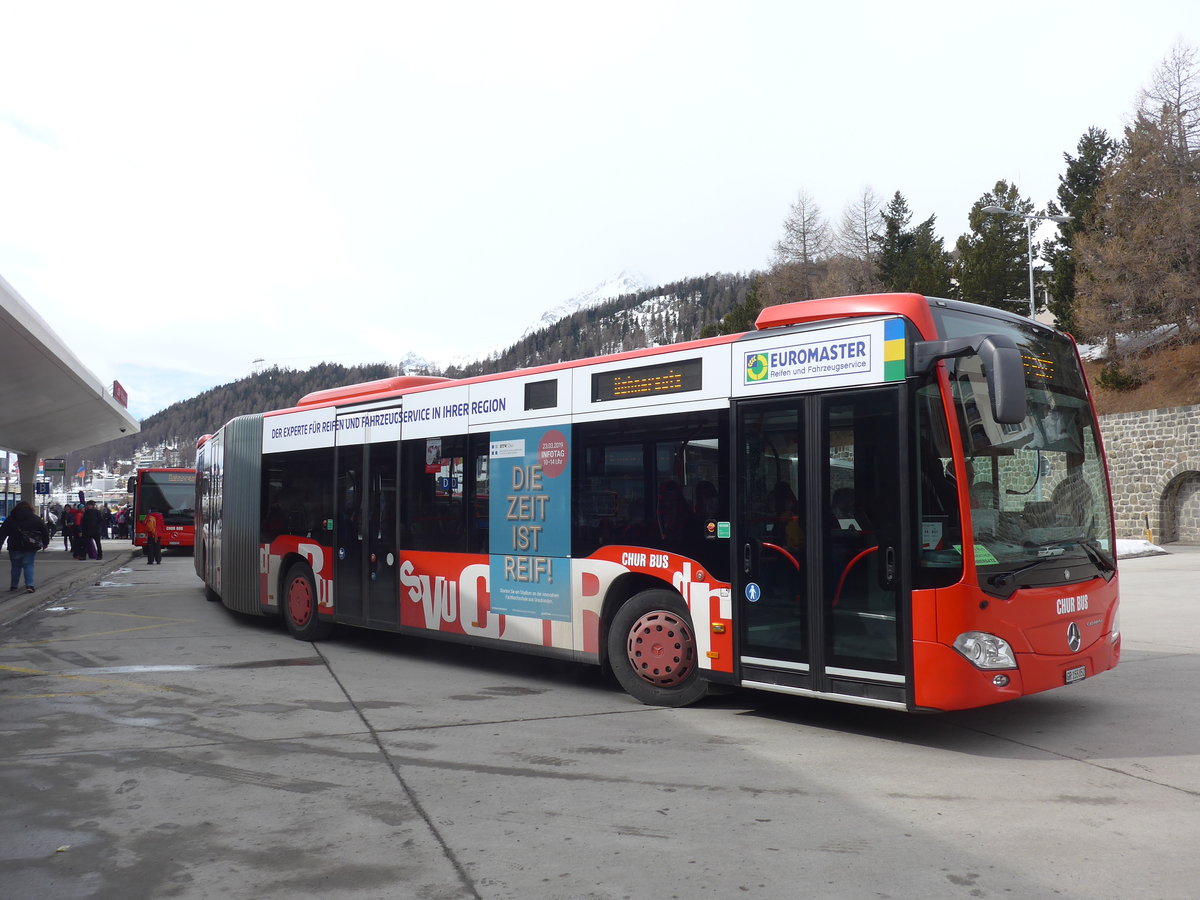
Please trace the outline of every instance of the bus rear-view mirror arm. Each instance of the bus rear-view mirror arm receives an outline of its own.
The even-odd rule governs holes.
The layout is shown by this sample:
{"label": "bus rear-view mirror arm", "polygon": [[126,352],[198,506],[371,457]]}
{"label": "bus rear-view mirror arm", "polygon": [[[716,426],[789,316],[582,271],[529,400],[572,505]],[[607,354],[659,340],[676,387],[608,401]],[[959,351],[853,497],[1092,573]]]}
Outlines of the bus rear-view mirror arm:
{"label": "bus rear-view mirror arm", "polygon": [[939,341],[917,342],[914,346],[913,362],[915,374],[927,374],[939,360],[974,355],[980,358],[989,389],[992,416],[998,424],[1020,424],[1026,416],[1024,365],[1019,349],[1011,338],[1002,334],[978,334],[972,336]]}

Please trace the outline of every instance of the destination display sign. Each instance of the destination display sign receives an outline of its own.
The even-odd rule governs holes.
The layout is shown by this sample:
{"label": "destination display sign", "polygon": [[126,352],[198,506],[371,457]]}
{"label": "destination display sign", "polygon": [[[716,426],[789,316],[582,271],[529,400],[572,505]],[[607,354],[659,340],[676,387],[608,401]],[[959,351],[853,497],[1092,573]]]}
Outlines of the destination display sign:
{"label": "destination display sign", "polygon": [[592,375],[592,402],[598,402],[697,391],[702,390],[702,360],[698,358],[596,373]]}

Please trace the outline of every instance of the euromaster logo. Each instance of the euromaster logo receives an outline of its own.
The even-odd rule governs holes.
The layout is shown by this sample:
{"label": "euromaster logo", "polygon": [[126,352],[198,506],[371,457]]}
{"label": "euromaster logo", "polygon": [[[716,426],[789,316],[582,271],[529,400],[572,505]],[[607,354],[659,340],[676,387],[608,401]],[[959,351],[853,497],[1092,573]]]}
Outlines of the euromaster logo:
{"label": "euromaster logo", "polygon": [[747,383],[764,381],[768,377],[769,373],[768,357],[766,353],[751,353],[746,355],[746,379]]}
{"label": "euromaster logo", "polygon": [[764,350],[745,353],[745,384],[772,384],[813,379],[832,379],[840,381],[870,377],[875,361],[872,349],[877,336],[867,331],[856,331],[851,333],[811,340],[804,340]]}

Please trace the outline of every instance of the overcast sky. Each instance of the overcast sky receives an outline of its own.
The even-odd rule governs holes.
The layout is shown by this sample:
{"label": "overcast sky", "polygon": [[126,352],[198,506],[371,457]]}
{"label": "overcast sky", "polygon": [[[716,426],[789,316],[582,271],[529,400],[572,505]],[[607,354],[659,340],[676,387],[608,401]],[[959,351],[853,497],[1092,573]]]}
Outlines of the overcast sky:
{"label": "overcast sky", "polygon": [[121,380],[137,417],[251,373],[256,359],[294,369],[329,362],[394,362],[413,350],[435,360],[478,354],[514,341],[541,312],[627,269],[656,284],[710,272],[745,272],[765,267],[797,191],[808,191],[832,221],[868,186],[884,199],[901,190],[919,221],[934,213],[948,247],[964,231],[971,204],[1003,177],[1041,208],[1054,194],[1064,159],[1090,125],[1119,136],[1141,89],[1177,39],[1200,45],[1200,5],[1193,0],[974,3],[808,2],[430,2],[42,3],[0,1],[0,273],[103,381]]}

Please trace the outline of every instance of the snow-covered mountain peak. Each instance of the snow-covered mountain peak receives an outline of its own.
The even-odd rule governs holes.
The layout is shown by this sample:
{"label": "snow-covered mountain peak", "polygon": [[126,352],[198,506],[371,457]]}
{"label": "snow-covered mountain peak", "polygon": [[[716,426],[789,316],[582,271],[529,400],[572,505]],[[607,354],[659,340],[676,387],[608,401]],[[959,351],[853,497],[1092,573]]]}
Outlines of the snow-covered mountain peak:
{"label": "snow-covered mountain peak", "polygon": [[434,361],[416,352],[408,352],[400,362],[405,372],[411,374],[422,374],[433,371],[443,371],[452,367],[465,367],[484,359],[498,356],[514,344],[540,329],[548,327],[580,310],[588,308],[617,297],[646,290],[652,286],[642,273],[624,270],[610,278],[546,311],[526,328],[519,337],[507,340],[489,350],[477,351],[460,354],[452,358],[440,358]]}
{"label": "snow-covered mountain peak", "polygon": [[531,324],[522,335],[522,338],[542,328],[547,327],[576,312],[622,295],[633,293],[647,289],[650,285],[646,278],[640,273],[623,270],[618,274],[546,311],[539,319]]}

